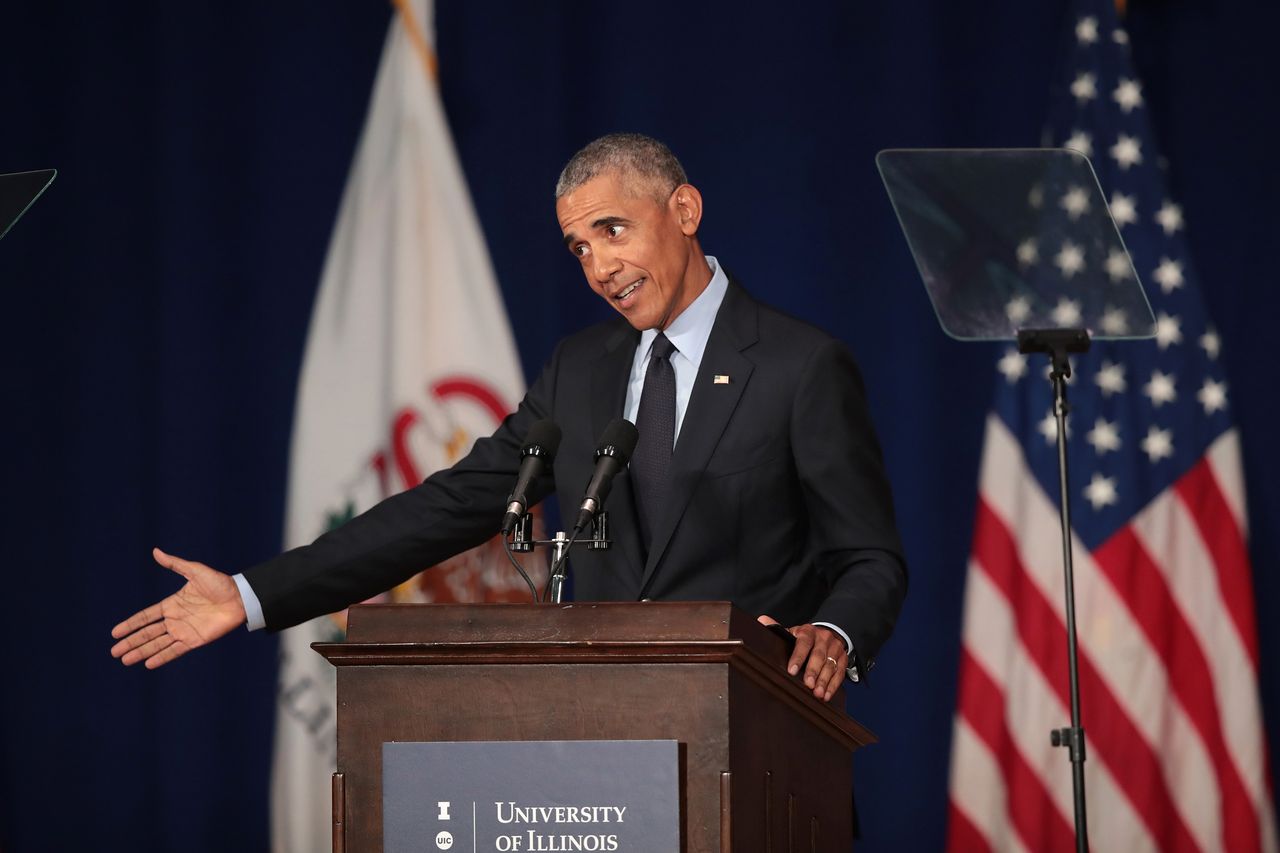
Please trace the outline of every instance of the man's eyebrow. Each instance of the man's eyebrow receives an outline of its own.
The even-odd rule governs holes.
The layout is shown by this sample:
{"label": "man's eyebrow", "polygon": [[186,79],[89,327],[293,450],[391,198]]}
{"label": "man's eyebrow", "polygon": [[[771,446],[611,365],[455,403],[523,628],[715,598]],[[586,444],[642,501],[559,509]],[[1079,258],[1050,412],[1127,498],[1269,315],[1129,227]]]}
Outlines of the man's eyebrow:
{"label": "man's eyebrow", "polygon": [[[614,225],[625,225],[630,224],[630,220],[624,217],[618,216],[607,216],[592,221],[589,226],[591,230],[597,230]],[[572,232],[565,234],[562,241],[566,247],[571,247],[578,240],[577,236]]]}
{"label": "man's eyebrow", "polygon": [[596,230],[619,224],[629,224],[629,220],[623,217],[617,216],[607,216],[596,220],[591,223],[591,229]]}

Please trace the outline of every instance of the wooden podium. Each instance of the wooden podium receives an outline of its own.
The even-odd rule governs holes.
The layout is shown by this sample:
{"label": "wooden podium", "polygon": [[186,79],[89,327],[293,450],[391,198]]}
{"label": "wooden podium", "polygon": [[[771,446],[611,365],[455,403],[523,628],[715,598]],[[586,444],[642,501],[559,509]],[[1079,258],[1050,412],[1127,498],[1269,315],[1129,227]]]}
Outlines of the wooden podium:
{"label": "wooden podium", "polygon": [[682,849],[688,853],[752,853],[756,851],[849,851],[852,846],[852,752],[876,737],[844,713],[843,689],[827,704],[816,700],[785,672],[786,642],[726,602],[643,602],[548,605],[364,605],[350,608],[347,641],[313,646],[338,668],[337,769],[333,779],[334,853],[383,850],[381,747],[387,741],[506,741],[672,739],[679,742]]}

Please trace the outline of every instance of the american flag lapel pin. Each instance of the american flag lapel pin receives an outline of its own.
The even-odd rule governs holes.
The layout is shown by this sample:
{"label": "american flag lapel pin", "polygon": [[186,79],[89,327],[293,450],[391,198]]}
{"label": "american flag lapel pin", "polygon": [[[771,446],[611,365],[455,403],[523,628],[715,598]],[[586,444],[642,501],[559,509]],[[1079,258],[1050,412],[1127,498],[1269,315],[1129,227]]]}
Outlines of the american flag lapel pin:
{"label": "american flag lapel pin", "polygon": [[730,378],[728,375],[716,374],[713,378],[713,384],[718,385],[726,385],[730,383]]}

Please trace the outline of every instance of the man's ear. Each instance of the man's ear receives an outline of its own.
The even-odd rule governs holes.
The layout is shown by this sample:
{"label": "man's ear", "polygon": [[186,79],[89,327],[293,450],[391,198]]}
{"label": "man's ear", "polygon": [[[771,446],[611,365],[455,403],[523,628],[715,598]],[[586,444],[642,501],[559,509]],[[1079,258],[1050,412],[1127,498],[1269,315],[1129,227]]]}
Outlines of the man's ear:
{"label": "man's ear", "polygon": [[690,184],[682,184],[675,189],[669,199],[669,207],[678,225],[685,236],[694,236],[699,228],[702,215],[702,198],[700,192]]}

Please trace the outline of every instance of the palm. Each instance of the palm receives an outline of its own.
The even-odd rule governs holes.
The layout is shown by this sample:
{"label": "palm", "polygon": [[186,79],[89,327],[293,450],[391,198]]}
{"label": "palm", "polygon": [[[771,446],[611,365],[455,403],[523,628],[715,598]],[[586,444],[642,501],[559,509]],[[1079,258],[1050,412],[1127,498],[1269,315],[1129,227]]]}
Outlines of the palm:
{"label": "palm", "polygon": [[144,661],[147,668],[155,668],[222,636],[244,622],[244,611],[235,582],[228,576],[205,565],[170,556],[156,548],[154,556],[159,564],[183,576],[188,581],[178,592],[143,610],[115,626],[111,635],[120,641],[112,647],[112,655],[128,665]]}

